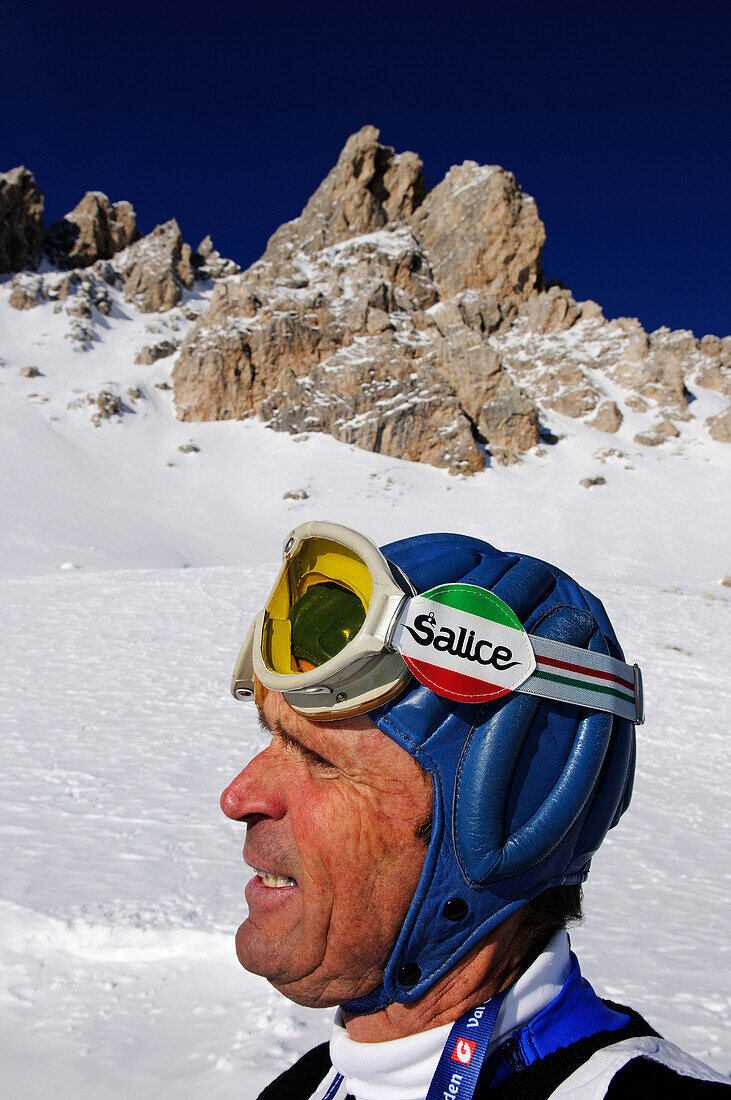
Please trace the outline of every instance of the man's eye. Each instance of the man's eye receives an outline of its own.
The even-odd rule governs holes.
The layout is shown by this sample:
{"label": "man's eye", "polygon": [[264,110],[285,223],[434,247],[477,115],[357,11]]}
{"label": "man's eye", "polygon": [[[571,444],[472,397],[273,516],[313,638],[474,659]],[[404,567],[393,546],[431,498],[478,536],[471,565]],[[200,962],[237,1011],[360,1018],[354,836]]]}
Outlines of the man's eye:
{"label": "man's eye", "polygon": [[335,769],[335,765],[318,754],[308,749],[305,753],[306,758],[314,765],[322,768],[331,769]]}

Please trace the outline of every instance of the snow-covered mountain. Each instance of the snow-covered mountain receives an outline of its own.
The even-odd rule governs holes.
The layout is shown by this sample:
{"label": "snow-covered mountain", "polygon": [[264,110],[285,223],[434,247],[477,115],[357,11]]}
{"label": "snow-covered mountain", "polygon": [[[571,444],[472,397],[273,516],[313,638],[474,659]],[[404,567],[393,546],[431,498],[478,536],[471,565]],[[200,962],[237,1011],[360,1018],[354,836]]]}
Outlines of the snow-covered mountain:
{"label": "snow-covered mountain", "polygon": [[[0,827],[6,840],[1,898],[0,1051],[12,1095],[35,1097],[52,1082],[58,1096],[252,1098],[283,1064],[327,1034],[327,1018],[293,1006],[237,967],[231,939],[243,907],[242,830],[218,814],[217,792],[256,749],[259,737],[252,711],[227,695],[232,663],[249,619],[261,602],[288,528],[308,518],[334,518],[384,541],[419,531],[456,529],[547,558],[573,572],[604,600],[627,651],[645,672],[648,718],[640,733],[635,803],[597,857],[586,891],[588,918],[572,936],[588,976],[606,994],[633,1004],[665,1034],[726,1072],[731,1068],[731,1008],[724,954],[729,896],[728,710],[729,618],[729,448],[703,426],[726,407],[720,391],[691,383],[687,416],[659,447],[635,441],[641,425],[629,410],[610,440],[583,418],[541,405],[544,440],[508,467],[493,463],[469,477],[342,443],[321,432],[276,433],[257,419],[185,422],[175,416],[171,374],[214,294],[240,277],[224,269],[196,269],[169,225],[156,239],[157,255],[173,256],[163,312],[149,305],[136,242],[80,271],[42,266],[0,283],[0,467],[4,764],[0,778]],[[503,351],[518,372],[521,329],[512,325]],[[550,355],[569,355],[574,326],[559,332],[567,347]],[[33,308],[9,304],[25,285]]]}

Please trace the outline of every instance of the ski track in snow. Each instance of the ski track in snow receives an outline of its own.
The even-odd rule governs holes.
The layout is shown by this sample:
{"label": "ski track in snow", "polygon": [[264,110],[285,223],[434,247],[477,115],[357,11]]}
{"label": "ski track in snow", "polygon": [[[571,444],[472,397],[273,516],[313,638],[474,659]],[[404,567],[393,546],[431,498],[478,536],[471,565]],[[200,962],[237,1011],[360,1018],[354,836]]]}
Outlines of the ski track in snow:
{"label": "ski track in snow", "polygon": [[[238,967],[232,936],[244,913],[243,828],[222,818],[218,793],[262,743],[253,709],[230,698],[227,684],[237,649],[277,567],[278,548],[288,529],[307,518],[330,518],[363,529],[381,542],[423,530],[460,529],[556,561],[597,591],[609,610],[629,658],[644,666],[648,721],[638,732],[638,765],[633,804],[596,858],[586,890],[587,921],[571,934],[585,973],[603,994],[637,1007],[665,1035],[726,1073],[731,1067],[731,1010],[727,930],[731,877],[728,783],[729,591],[717,583],[729,568],[728,453],[720,444],[689,444],[652,455],[627,445],[625,458],[596,459],[605,438],[580,425],[545,458],[467,479],[357,451],[321,436],[289,438],[252,423],[182,424],[173,419],[170,395],[153,386],[168,377],[174,359],[133,367],[134,353],[176,318],[141,317],[118,301],[95,346],[82,354],[63,342],[64,317],[46,304],[24,313],[9,310],[0,284],[0,393],[1,497],[0,571],[3,743],[0,806],[4,874],[0,891],[0,1049],[9,1095],[34,1098],[49,1090],[65,1096],[248,1100],[301,1052],[327,1037],[330,1014],[299,1008]],[[144,392],[134,411],[95,428],[84,409],[67,409],[76,391],[97,392],[109,379]],[[600,472],[608,483],[587,492],[577,481]],[[43,376],[21,380],[18,367],[37,363]],[[306,488],[307,500],[283,500],[284,491]],[[193,438],[201,451],[183,455],[176,448]]]}

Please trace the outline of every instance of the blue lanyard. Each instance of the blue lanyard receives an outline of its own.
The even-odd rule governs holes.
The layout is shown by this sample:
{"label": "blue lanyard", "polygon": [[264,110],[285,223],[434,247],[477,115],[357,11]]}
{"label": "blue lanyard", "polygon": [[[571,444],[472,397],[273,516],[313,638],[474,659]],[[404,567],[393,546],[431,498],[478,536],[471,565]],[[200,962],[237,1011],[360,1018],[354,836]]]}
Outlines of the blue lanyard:
{"label": "blue lanyard", "polygon": [[501,1005],[505,996],[505,991],[486,1002],[467,1012],[456,1021],[451,1030],[428,1090],[426,1100],[450,1100],[454,1097],[460,1100],[471,1100]]}
{"label": "blue lanyard", "polygon": [[[432,1080],[425,1100],[471,1100],[506,990],[488,1001],[467,1012],[457,1020],[451,1029]],[[322,1100],[334,1100],[344,1077],[337,1073]]]}

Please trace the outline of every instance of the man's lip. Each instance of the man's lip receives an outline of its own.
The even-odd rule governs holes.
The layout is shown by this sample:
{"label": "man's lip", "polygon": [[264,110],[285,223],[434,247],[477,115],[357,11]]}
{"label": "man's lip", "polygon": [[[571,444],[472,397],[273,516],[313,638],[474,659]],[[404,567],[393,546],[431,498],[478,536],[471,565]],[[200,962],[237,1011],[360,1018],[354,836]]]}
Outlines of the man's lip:
{"label": "man's lip", "polygon": [[262,872],[273,876],[292,879],[297,884],[296,877],[283,870],[273,868],[264,861],[260,861],[256,860],[244,851],[244,862],[250,869],[256,873]]}

